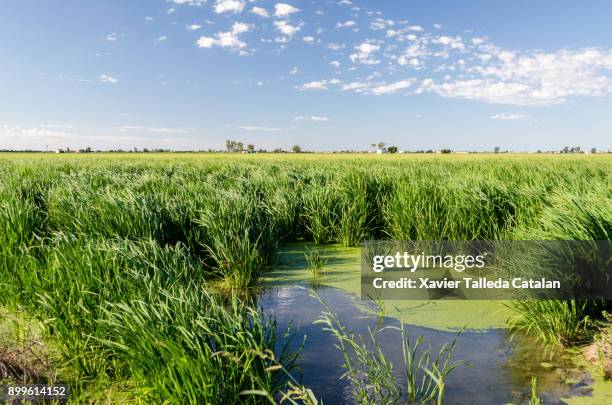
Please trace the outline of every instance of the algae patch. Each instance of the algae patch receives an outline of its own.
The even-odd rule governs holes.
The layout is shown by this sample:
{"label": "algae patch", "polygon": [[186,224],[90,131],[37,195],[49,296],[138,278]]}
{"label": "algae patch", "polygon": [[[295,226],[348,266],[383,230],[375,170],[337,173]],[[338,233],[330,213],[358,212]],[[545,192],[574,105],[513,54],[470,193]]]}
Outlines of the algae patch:
{"label": "algae patch", "polygon": [[[369,311],[398,319],[407,324],[432,328],[440,330],[452,330],[462,328],[474,330],[482,330],[494,328],[505,328],[507,320],[512,313],[505,305],[506,301],[413,300],[392,300],[377,301],[365,300],[358,303]],[[312,275],[305,257],[309,243],[292,243],[280,248],[275,266],[264,274],[264,285],[268,287],[304,285],[309,286],[325,285],[341,289],[357,297],[361,295],[360,276],[360,248],[344,248],[337,245],[325,246],[327,263],[322,270],[322,275],[315,279]]]}

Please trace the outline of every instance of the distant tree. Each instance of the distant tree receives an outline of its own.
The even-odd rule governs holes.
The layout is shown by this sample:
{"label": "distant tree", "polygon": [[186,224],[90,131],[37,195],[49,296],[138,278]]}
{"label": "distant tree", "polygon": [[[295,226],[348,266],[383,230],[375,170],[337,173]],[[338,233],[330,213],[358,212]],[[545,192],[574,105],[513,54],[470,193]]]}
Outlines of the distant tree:
{"label": "distant tree", "polygon": [[593,154],[597,153],[597,148],[593,147],[594,148],[591,148],[590,152]]}
{"label": "distant tree", "polygon": [[92,152],[92,148],[90,147],[86,147],[85,150],[86,153],[90,153]]}
{"label": "distant tree", "polygon": [[388,152],[393,154],[398,152],[398,147],[396,146],[389,146],[387,149]]}
{"label": "distant tree", "polygon": [[283,153],[283,150],[280,148],[275,148],[273,151],[273,153]]}
{"label": "distant tree", "polygon": [[570,150],[568,146],[565,146],[562,151],[562,153],[569,153]]}
{"label": "distant tree", "polygon": [[298,145],[293,145],[292,150],[295,153],[300,153],[302,152],[302,148]]}
{"label": "distant tree", "polygon": [[494,151],[494,153],[498,153],[500,152],[500,148],[499,146],[495,146]]}
{"label": "distant tree", "polygon": [[450,149],[442,149],[441,152],[443,154],[448,154],[452,153],[452,150]]}
{"label": "distant tree", "polygon": [[377,145],[378,148],[380,149],[384,149],[387,144],[384,142],[379,142]]}
{"label": "distant tree", "polygon": [[244,146],[242,142],[234,141],[230,140],[226,140],[226,150],[229,152],[241,152],[244,150]]}
{"label": "distant tree", "polygon": [[254,153],[255,149],[255,146],[253,144],[249,144],[248,146],[247,144],[247,149],[250,153]]}

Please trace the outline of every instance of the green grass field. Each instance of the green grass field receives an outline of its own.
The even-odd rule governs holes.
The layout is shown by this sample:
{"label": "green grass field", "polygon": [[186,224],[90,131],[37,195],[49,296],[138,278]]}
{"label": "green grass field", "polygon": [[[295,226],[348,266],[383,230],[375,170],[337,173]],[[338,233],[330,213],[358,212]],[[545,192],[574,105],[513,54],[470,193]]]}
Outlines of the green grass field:
{"label": "green grass field", "polygon": [[[259,390],[274,394],[302,390],[286,376],[292,370],[296,355],[279,349],[282,331],[246,298],[244,290],[258,285],[279,248],[288,242],[305,241],[354,247],[366,239],[478,240],[523,239],[610,239],[612,228],[612,155],[397,155],[301,154],[297,155],[169,154],[0,154],[0,304],[10,313],[39,324],[40,335],[53,355],[52,378],[70,383],[76,397],[86,401],[106,399],[116,391],[130,391],[129,398],[159,403],[225,403],[265,401],[264,397],[239,395],[246,390]],[[572,329],[546,319],[547,309],[530,307],[514,325],[527,331],[543,319],[550,335],[559,338],[557,330]],[[602,307],[573,315],[567,322],[580,322]],[[555,319],[568,308],[577,311],[574,304],[554,309]],[[28,366],[43,378],[40,364]],[[235,290],[219,296],[218,290]],[[562,341],[572,340],[571,330]]]}

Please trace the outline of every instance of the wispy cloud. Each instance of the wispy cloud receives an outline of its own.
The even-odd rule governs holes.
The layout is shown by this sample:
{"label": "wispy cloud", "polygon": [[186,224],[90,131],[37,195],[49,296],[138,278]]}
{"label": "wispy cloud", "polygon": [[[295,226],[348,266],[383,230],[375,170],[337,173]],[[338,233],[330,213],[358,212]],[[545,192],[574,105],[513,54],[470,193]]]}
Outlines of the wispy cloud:
{"label": "wispy cloud", "polygon": [[202,28],[202,25],[194,23],[194,24],[187,25],[186,27],[188,31],[196,31]]}
{"label": "wispy cloud", "polygon": [[241,126],[237,126],[238,129],[251,132],[281,132],[288,131],[293,129],[293,127],[277,127],[259,126],[247,125],[243,125]]}
{"label": "wispy cloud", "polygon": [[297,122],[304,121],[321,122],[325,122],[329,121],[329,118],[325,116],[318,116],[312,115],[314,116],[296,116],[293,120]]}
{"label": "wispy cloud", "polygon": [[166,0],[169,2],[178,5],[202,6],[207,3],[207,0]]}
{"label": "wispy cloud", "polygon": [[169,134],[187,133],[192,131],[192,128],[169,127],[161,127],[139,126],[122,126],[117,128],[118,132],[129,133],[127,132],[144,133]]}
{"label": "wispy cloud", "polygon": [[339,22],[336,24],[336,28],[349,28],[354,27],[357,25],[355,21],[349,20],[343,22]]}
{"label": "wispy cloud", "polygon": [[198,147],[192,138],[168,136],[175,132],[161,132],[167,136],[162,137],[154,137],[143,135],[130,135],[125,133],[113,134],[101,134],[97,135],[83,134],[71,131],[50,128],[42,126],[0,125],[0,149],[9,149],[20,150],[27,149],[64,148],[69,147],[75,149],[89,147],[97,149],[119,148],[130,149],[134,147],[185,149],[196,149]]}
{"label": "wispy cloud", "polygon": [[98,78],[100,82],[105,83],[114,84],[118,83],[118,79],[114,77],[109,74],[102,74]]}
{"label": "wispy cloud", "polygon": [[114,42],[117,41],[125,35],[121,33],[111,33],[106,36],[106,40],[110,42]]}
{"label": "wispy cloud", "polygon": [[492,115],[490,118],[493,120],[501,120],[505,121],[510,120],[527,120],[531,118],[529,115],[513,113],[499,113],[501,114]]}
{"label": "wispy cloud", "polygon": [[303,90],[327,90],[329,85],[333,85],[338,84],[341,82],[337,79],[333,79],[331,80],[327,80],[313,81],[302,84],[302,85],[297,87],[298,89]]}

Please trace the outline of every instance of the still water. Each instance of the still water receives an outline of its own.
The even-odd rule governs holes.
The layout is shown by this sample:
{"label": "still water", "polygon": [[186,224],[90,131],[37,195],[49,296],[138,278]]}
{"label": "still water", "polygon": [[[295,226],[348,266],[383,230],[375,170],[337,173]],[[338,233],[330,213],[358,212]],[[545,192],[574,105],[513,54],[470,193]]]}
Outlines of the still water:
{"label": "still water", "polygon": [[[491,329],[484,331],[463,331],[458,338],[453,360],[466,360],[470,365],[460,367],[452,372],[446,383],[447,389],[446,404],[523,404],[528,402],[532,375],[537,377],[540,396],[544,398],[546,404],[564,404],[562,397],[590,395],[592,381],[587,373],[573,368],[569,362],[551,355],[533,342],[512,338],[505,329]],[[337,342],[331,334],[313,323],[320,315],[323,308],[320,302],[312,295],[313,291],[335,311],[342,324],[365,337],[368,333],[368,327],[375,330],[388,325],[401,326],[395,318],[377,316],[363,310],[357,297],[341,289],[328,286],[313,285],[309,287],[278,286],[269,288],[261,293],[260,302],[266,313],[276,317],[280,331],[291,324],[295,337],[292,344],[296,348],[301,345],[303,335],[307,337],[299,363],[302,374],[302,382],[308,387],[326,404],[352,404],[351,388],[348,382],[341,379],[343,358],[341,352],[333,346]],[[401,339],[398,331],[388,329],[378,333],[378,341],[387,356],[395,365],[396,381],[400,386],[404,386],[401,373],[402,363]],[[456,333],[409,325],[404,325],[413,342],[418,336],[424,336],[426,345],[431,345],[432,352],[436,353],[443,344],[449,343],[456,337]]]}

